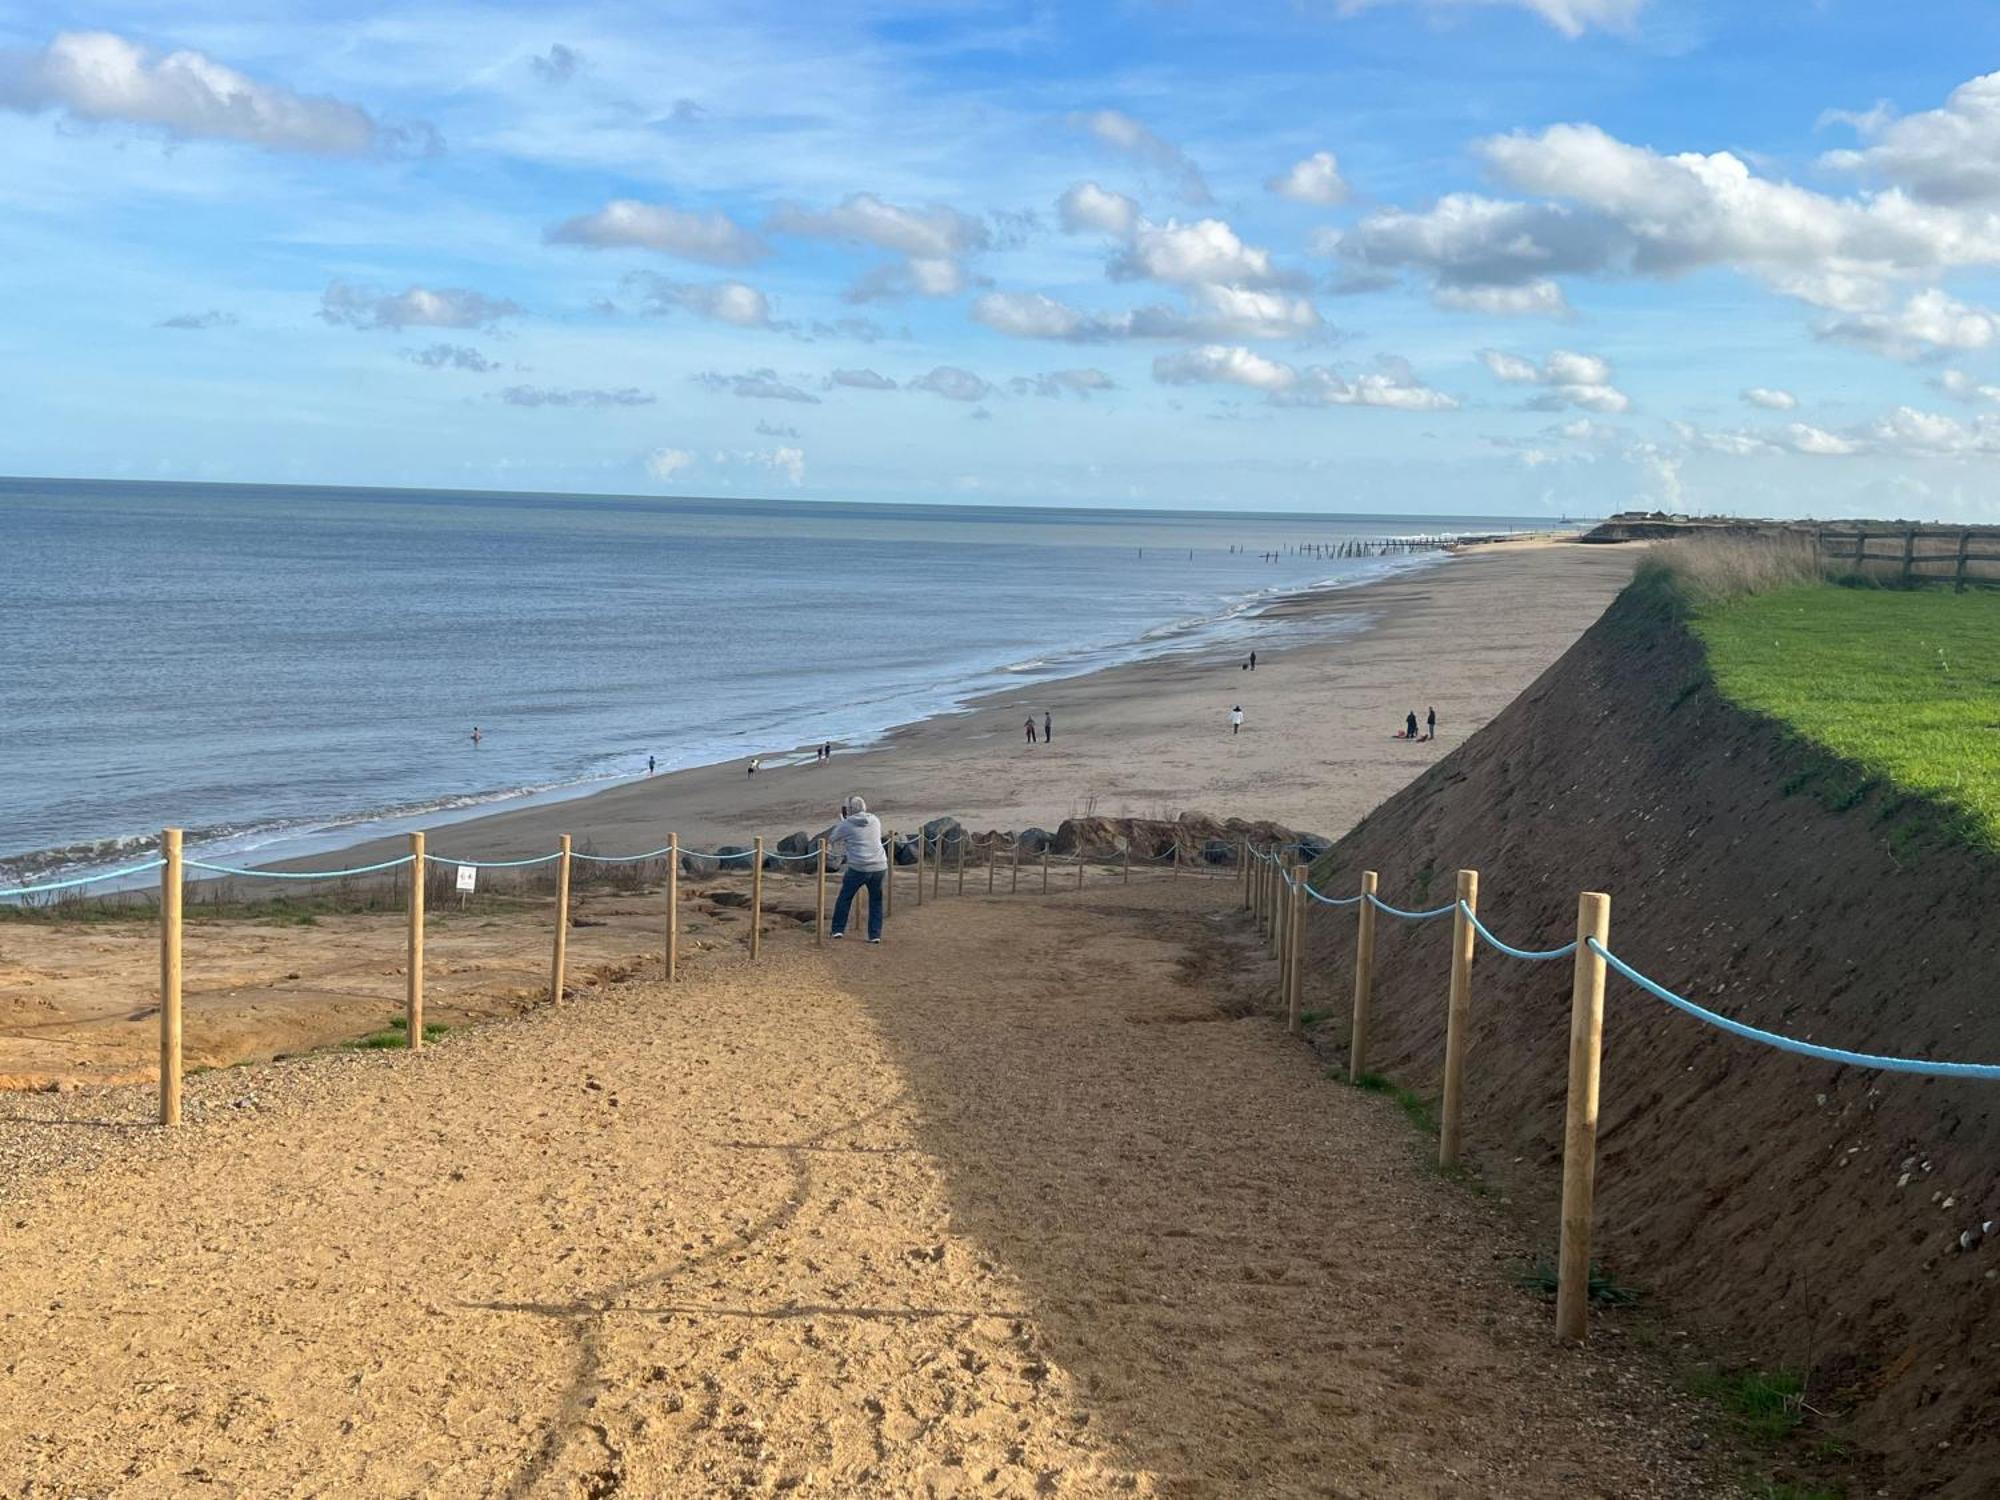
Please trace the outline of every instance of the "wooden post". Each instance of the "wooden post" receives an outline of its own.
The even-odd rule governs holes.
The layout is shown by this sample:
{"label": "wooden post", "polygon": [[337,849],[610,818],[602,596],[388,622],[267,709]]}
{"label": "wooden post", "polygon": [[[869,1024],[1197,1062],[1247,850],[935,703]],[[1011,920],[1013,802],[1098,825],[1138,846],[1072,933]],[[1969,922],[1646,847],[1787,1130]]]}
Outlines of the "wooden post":
{"label": "wooden post", "polygon": [[1445,1061],[1439,1137],[1439,1166],[1447,1169],[1457,1164],[1462,1140],[1464,1062],[1470,1001],[1470,973],[1477,938],[1466,909],[1477,910],[1478,872],[1460,869],[1457,876],[1457,903],[1454,909],[1453,940],[1448,997]]}
{"label": "wooden post", "polygon": [[1901,581],[1906,585],[1910,583],[1912,578],[1914,558],[1914,550],[1917,533],[1916,529],[1908,529],[1904,535],[1904,545],[1902,558]]}
{"label": "wooden post", "polygon": [[887,835],[885,840],[887,864],[883,886],[883,907],[885,919],[892,913],[893,903],[894,876],[896,867],[896,834],[892,829]]}
{"label": "wooden post", "polygon": [[920,827],[915,837],[915,874],[916,904],[920,907],[924,902],[926,836]]}
{"label": "wooden post", "polygon": [[1307,901],[1305,890],[1308,868],[1302,863],[1295,863],[1293,870],[1294,883],[1291,892],[1291,910],[1288,922],[1287,990],[1288,1030],[1295,1034],[1301,1030],[1302,988],[1304,969],[1304,930]]}
{"label": "wooden post", "polygon": [[1172,859],[1172,877],[1178,879],[1181,871],[1180,848],[1180,837],[1176,830]]}
{"label": "wooden post", "polygon": [[827,914],[827,843],[822,836],[817,842],[815,946],[824,946]]}
{"label": "wooden post", "polygon": [[1017,831],[1014,837],[1012,853],[1012,867],[1010,893],[1018,893],[1020,850],[1020,837]]}
{"label": "wooden post", "polygon": [[1077,855],[1076,882],[1076,890],[1081,891],[1084,881],[1084,874],[1085,854],[1080,846]]}
{"label": "wooden post", "polygon": [[1242,888],[1242,905],[1247,909],[1251,904],[1249,842],[1247,837],[1239,842],[1239,882]]}
{"label": "wooden post", "polygon": [[944,833],[940,829],[933,852],[932,865],[932,896],[935,901],[941,894],[941,882],[944,865]]}
{"label": "wooden post", "polygon": [[1042,893],[1047,894],[1050,888],[1050,846],[1045,843],[1041,852]]}
{"label": "wooden post", "polygon": [[1954,592],[1963,592],[1966,586],[1968,556],[1971,533],[1967,531],[1961,531],[1958,541],[1954,579]]}
{"label": "wooden post", "polygon": [[1131,869],[1131,842],[1129,836],[1125,842],[1123,850],[1123,883],[1129,885]]}
{"label": "wooden post", "polygon": [[559,858],[557,864],[557,894],[552,962],[550,997],[551,1003],[561,1003],[564,991],[572,854],[572,837],[566,834],[561,836]]}
{"label": "wooden post", "polygon": [[1865,555],[1865,550],[1867,535],[1865,527],[1857,525],[1857,530],[1854,555],[1854,566],[1857,576],[1864,571]]}
{"label": "wooden post", "polygon": [[670,983],[677,979],[678,940],[678,891],[680,852],[677,833],[669,833],[666,899],[665,978]]}
{"label": "wooden post", "polygon": [[962,828],[956,843],[956,867],[957,895],[963,897],[965,886],[965,852],[967,840],[967,833]]}
{"label": "wooden post", "polygon": [[1606,965],[1589,947],[1590,939],[1607,946],[1610,897],[1601,893],[1585,892],[1580,895],[1574,968],[1564,1152],[1556,1332],[1559,1341],[1580,1342],[1586,1337],[1601,1053]]}
{"label": "wooden post", "polygon": [[1366,1070],[1375,946],[1375,908],[1370,898],[1378,889],[1378,873],[1367,869],[1361,876],[1361,900],[1358,904],[1354,994],[1350,1052],[1350,1082],[1358,1082]]}
{"label": "wooden post", "polygon": [[161,832],[161,847],[160,930],[161,939],[159,1008],[160,1020],[159,1115],[162,1126],[177,1126],[181,1119],[182,1050],[182,982],[183,830],[169,827]]}
{"label": "wooden post", "polygon": [[1285,901],[1286,893],[1282,863],[1282,849],[1271,863],[1269,877],[1271,912],[1269,939],[1269,954],[1273,959],[1282,956],[1285,916]]}
{"label": "wooden post", "polygon": [[988,873],[988,895],[994,894],[997,875],[997,849],[989,838],[987,863]]}
{"label": "wooden post", "polygon": [[764,869],[764,840],[762,835],[753,838],[753,856],[751,922],[749,948],[751,960],[759,958],[761,945],[761,924]]}
{"label": "wooden post", "polygon": [[420,1050],[423,1044],[424,954],[426,843],[425,833],[415,831],[409,835],[410,871],[406,997],[406,1044],[410,1050]]}

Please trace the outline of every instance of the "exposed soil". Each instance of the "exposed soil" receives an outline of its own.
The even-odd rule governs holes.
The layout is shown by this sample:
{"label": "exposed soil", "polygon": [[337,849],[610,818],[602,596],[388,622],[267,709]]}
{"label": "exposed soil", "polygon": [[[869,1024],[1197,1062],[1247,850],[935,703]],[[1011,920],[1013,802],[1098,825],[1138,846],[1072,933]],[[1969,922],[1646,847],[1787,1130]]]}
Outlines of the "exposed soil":
{"label": "exposed soil", "polygon": [[1223,880],[1153,878],[1071,892],[898,905],[887,946],[829,945],[780,920],[754,970],[734,951],[697,955],[680,985],[635,980],[409,1053],[338,1054],[193,1078],[187,1128],[147,1130],[145,1089],[15,1097],[0,1140],[38,1113],[94,1143],[0,1213],[8,1311],[0,1321],[0,1494],[42,1497],[1001,1495],[1632,1497],[1707,1494],[1688,1411],[1632,1361],[1553,1347],[1546,1308],[1510,1283],[1519,1249],[1487,1203],[1421,1169],[1409,1127],[1385,1100],[1337,1085],[1268,1015],[1228,1016],[1229,986],[1271,979]]}
{"label": "exposed soil", "polygon": [[[1380,871],[1384,899],[1405,906],[1447,902],[1459,865],[1481,869],[1481,917],[1517,946],[1552,947],[1574,936],[1578,890],[1612,893],[1611,947],[1634,966],[1705,1005],[1767,1029],[1867,1052],[1999,1061],[2000,870],[1933,835],[1925,808],[1858,787],[1856,778],[1711,692],[1696,642],[1627,596],[1509,710],[1344,838],[1317,870],[1321,889],[1352,890],[1363,867]],[[1808,1402],[1862,1450],[1854,1465],[1870,1493],[1967,1497],[2000,1494],[2000,1235],[1977,1241],[1981,1222],[2000,1218],[2000,1087],[1911,1078],[1796,1059],[1707,1029],[1612,976],[1605,1029],[1597,1246],[1617,1275],[1660,1291],[1673,1319],[1761,1366],[1809,1370]],[[1519,963],[1482,948],[1476,959],[1466,1118],[1468,1139],[1486,1170],[1539,1208],[1553,1250],[1566,1060],[1570,965]],[[1448,965],[1447,922],[1411,927],[1382,920],[1371,1065],[1424,1092],[1439,1087]],[[1355,925],[1349,912],[1315,913],[1309,1002],[1337,1015],[1320,1033],[1332,1051],[1345,1047]]]}

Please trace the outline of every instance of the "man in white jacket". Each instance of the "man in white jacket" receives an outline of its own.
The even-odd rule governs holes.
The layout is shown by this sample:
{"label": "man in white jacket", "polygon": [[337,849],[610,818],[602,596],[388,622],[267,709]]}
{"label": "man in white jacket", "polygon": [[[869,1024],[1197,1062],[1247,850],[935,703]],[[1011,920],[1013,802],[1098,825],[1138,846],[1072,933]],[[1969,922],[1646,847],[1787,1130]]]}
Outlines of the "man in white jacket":
{"label": "man in white jacket", "polygon": [[889,864],[879,819],[868,811],[861,796],[851,796],[842,806],[842,817],[827,834],[829,854],[844,858],[845,867],[831,923],[831,937],[838,940],[844,936],[855,894],[865,886],[868,891],[868,942],[878,944],[882,941],[884,886]]}

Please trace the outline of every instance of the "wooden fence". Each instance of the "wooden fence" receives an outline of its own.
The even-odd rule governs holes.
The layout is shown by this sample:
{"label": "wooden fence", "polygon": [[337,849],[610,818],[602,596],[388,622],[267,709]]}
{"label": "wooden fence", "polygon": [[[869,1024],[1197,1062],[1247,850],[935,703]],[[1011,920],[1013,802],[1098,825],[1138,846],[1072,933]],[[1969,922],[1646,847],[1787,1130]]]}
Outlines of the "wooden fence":
{"label": "wooden fence", "polygon": [[1949,580],[1959,592],[1971,584],[2000,584],[2000,528],[1953,529],[1934,526],[1882,527],[1857,525],[1818,527],[1812,534],[1818,560],[1830,571],[1908,585]]}

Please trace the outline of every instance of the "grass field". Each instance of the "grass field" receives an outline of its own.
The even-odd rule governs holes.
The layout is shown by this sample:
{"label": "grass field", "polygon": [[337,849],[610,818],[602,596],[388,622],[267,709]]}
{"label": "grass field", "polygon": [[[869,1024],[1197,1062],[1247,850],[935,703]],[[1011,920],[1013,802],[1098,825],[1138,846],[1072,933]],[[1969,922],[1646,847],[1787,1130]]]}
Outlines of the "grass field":
{"label": "grass field", "polygon": [[1691,624],[1705,645],[1716,683],[1728,700],[1788,724],[1807,739],[1896,788],[1924,795],[1961,815],[1966,839],[2000,853],[2000,591],[1880,590],[1806,584],[1697,606]]}

